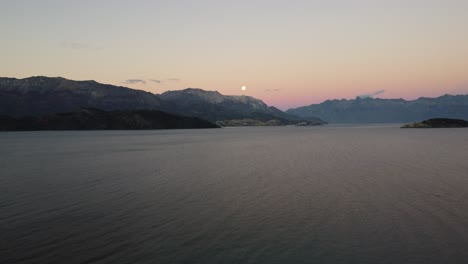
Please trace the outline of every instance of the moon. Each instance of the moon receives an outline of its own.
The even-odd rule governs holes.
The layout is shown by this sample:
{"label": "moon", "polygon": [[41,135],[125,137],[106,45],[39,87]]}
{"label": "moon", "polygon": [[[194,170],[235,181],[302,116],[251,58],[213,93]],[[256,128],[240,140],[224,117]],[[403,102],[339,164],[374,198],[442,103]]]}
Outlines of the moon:
{"label": "moon", "polygon": [[246,86],[242,86],[241,89],[243,91],[247,90],[246,89]]}

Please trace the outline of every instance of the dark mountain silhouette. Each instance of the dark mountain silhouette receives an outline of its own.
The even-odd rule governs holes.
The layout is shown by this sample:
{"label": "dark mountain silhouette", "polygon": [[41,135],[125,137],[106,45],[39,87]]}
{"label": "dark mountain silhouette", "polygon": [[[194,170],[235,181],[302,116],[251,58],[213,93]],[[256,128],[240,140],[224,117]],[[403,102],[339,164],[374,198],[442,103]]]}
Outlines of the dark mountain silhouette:
{"label": "dark mountain silhouette", "polygon": [[212,121],[212,122],[239,119],[249,119],[268,122],[274,120],[279,121],[273,123],[282,125],[305,121],[316,123],[324,123],[319,118],[300,118],[284,112],[276,108],[268,106],[260,100],[247,96],[226,96],[214,91],[206,91],[199,89],[187,89],[179,91],[171,91],[158,95],[143,91],[117,86],[102,84],[92,81],[75,81],[62,78],[36,77],[24,78],[26,79],[0,78],[0,115],[16,117],[27,116],[35,116],[45,114],[69,112],[82,108],[94,108],[106,111],[125,110],[158,110],[185,116],[193,116]]}
{"label": "dark mountain silhouette", "polygon": [[420,98],[416,100],[410,101],[399,99],[358,98],[351,100],[328,100],[320,104],[316,104],[287,110],[287,113],[303,117],[308,116],[317,116],[331,123],[402,123],[413,122],[433,118],[445,118],[468,119],[468,95],[446,95],[436,98]]}
{"label": "dark mountain silhouette", "polygon": [[158,129],[179,129],[202,128],[217,128],[219,126],[204,120],[193,117],[185,117],[154,110],[118,111],[107,112],[102,110],[86,108],[82,108],[72,112],[26,117],[0,117],[0,131],[23,131],[46,130],[125,130]]}

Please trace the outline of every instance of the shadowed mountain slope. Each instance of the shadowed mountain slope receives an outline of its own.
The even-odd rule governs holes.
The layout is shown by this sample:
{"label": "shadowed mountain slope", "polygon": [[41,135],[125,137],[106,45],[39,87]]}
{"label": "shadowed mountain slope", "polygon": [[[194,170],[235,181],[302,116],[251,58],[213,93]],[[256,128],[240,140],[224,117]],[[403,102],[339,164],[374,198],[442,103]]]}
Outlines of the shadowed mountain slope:
{"label": "shadowed mountain slope", "polygon": [[26,117],[20,117],[16,118],[8,117],[0,117],[0,131],[23,131],[46,130],[131,130],[154,129],[180,129],[203,128],[216,128],[220,126],[204,120],[193,117],[185,117],[154,110],[116,111],[109,112],[96,109],[82,108],[72,112]]}

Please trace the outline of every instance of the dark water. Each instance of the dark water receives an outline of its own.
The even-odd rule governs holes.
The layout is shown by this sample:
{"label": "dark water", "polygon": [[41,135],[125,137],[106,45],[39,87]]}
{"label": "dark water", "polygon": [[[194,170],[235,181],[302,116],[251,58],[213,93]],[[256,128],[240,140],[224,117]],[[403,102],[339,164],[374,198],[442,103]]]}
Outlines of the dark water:
{"label": "dark water", "polygon": [[80,132],[46,132],[0,133],[0,263],[468,263],[468,129],[450,129],[405,130],[390,126],[360,126],[334,127],[315,127],[235,128],[212,130]]}

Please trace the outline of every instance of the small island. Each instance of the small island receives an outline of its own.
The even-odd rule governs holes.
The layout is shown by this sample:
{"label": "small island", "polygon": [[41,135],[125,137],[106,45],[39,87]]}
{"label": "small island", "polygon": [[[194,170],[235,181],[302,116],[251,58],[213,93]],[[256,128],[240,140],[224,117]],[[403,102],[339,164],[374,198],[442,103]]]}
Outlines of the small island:
{"label": "small island", "polygon": [[417,122],[403,125],[401,128],[459,128],[468,127],[468,121],[467,121],[460,119],[438,118],[435,118],[431,119],[425,120],[421,122]]}

